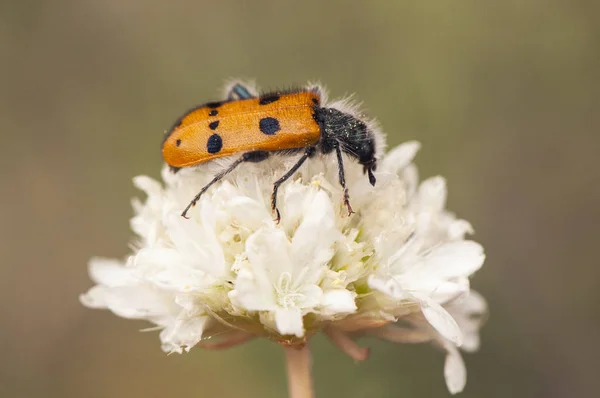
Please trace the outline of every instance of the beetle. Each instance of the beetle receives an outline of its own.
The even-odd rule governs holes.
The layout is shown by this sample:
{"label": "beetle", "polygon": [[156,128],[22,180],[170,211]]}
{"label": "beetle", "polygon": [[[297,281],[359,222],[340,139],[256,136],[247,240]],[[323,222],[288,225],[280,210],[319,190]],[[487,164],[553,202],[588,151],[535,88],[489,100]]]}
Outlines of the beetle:
{"label": "beetle", "polygon": [[352,111],[322,106],[322,93],[320,88],[314,87],[285,91],[275,91],[257,95],[252,88],[238,82],[230,85],[225,101],[209,102],[191,109],[178,118],[166,133],[162,147],[163,158],[173,171],[207,162],[217,158],[238,155],[236,160],[213,177],[190,202],[181,215],[187,219],[187,213],[211,186],[222,179],[242,163],[263,161],[273,154],[284,154],[288,156],[301,153],[296,163],[280,178],[274,184],[271,199],[272,210],[276,215],[276,221],[280,221],[280,214],[277,208],[277,194],[279,187],[297,171],[305,161],[318,153],[325,154],[336,152],[339,182],[344,192],[344,204],[350,214],[354,213],[350,204],[348,188],[346,186],[343,153],[354,159],[362,165],[371,185],[375,185],[376,179],[373,173],[377,165],[377,132],[364,120]]}

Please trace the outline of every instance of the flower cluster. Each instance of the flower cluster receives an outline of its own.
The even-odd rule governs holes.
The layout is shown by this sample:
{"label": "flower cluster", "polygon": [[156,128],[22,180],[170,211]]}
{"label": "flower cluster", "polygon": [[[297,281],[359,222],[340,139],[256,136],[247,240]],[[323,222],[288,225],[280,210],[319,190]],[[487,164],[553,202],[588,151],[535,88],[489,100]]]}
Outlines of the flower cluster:
{"label": "flower cluster", "polygon": [[485,300],[469,288],[469,277],[483,265],[484,257],[482,246],[464,237],[473,231],[469,223],[445,211],[446,180],[436,176],[420,183],[412,160],[420,145],[415,142],[406,142],[380,158],[376,185],[371,187],[360,166],[346,160],[346,177],[354,214],[348,215],[337,179],[337,164],[332,156],[317,156],[307,162],[279,191],[280,223],[276,222],[269,203],[273,183],[296,160],[282,155],[258,164],[245,164],[208,190],[185,219],[179,215],[193,197],[228,160],[211,162],[173,174],[166,166],[162,173],[164,185],[146,176],[135,177],[134,184],[148,195],[145,201],[133,200],[135,215],[130,221],[137,238],[133,244],[133,253],[124,261],[95,258],[90,261],[90,275],[97,285],[81,296],[82,303],[91,308],[106,308],[122,317],[147,320],[159,326],[163,351],[180,353],[196,346],[214,348],[231,346],[261,336],[289,345],[302,345],[319,330],[327,334],[333,343],[358,361],[366,358],[368,352],[357,345],[354,339],[367,335],[399,343],[431,342],[447,352],[445,375],[450,392],[462,391],[467,375],[457,347],[472,351],[478,348],[478,330],[486,310]]}

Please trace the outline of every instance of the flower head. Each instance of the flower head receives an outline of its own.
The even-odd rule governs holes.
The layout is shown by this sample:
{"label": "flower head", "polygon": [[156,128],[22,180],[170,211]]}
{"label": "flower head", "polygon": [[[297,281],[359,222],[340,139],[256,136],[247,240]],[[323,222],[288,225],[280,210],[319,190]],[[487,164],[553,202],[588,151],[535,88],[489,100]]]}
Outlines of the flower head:
{"label": "flower head", "polygon": [[[462,391],[467,377],[457,346],[474,351],[478,346],[478,331],[486,302],[469,288],[469,277],[483,265],[484,257],[482,246],[464,237],[473,231],[469,223],[445,211],[446,185],[441,176],[420,182],[412,160],[420,146],[414,141],[399,146],[380,159],[376,185],[371,187],[360,166],[346,159],[346,178],[355,214],[349,215],[343,203],[343,192],[337,181],[337,165],[334,158],[323,154],[310,159],[279,191],[280,223],[275,222],[269,201],[274,181],[296,160],[289,156],[274,157],[259,164],[245,164],[206,192],[185,219],[179,215],[193,197],[229,160],[216,161],[173,173],[165,166],[162,173],[164,185],[146,176],[135,177],[134,184],[148,195],[145,201],[133,200],[135,214],[130,225],[137,236],[132,253],[126,260],[91,259],[90,274],[96,285],[80,298],[87,307],[108,309],[122,317],[148,320],[162,328],[160,335],[163,351],[181,353],[197,345],[212,348],[234,345],[259,335],[288,345],[303,344],[314,334],[323,330],[337,346],[356,359],[366,359],[366,353],[353,340],[365,334],[400,343],[431,342],[447,352],[445,375],[450,392]],[[211,337],[222,336],[216,343]]]}

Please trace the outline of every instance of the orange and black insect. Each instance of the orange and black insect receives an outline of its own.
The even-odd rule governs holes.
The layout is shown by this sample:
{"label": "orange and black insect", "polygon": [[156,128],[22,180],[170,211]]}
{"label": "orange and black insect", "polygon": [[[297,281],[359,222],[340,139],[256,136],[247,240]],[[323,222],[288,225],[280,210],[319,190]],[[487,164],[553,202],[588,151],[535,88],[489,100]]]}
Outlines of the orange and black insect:
{"label": "orange and black insect", "polygon": [[237,83],[232,86],[225,101],[207,103],[192,109],[179,118],[165,136],[162,151],[165,162],[175,171],[183,167],[193,166],[218,158],[242,153],[231,165],[220,172],[203,188],[183,211],[182,216],[186,217],[188,210],[197,203],[203,193],[212,185],[220,180],[243,162],[261,162],[274,153],[284,153],[289,155],[302,152],[298,160],[274,185],[271,203],[278,221],[280,216],[277,206],[277,193],[279,186],[292,176],[307,159],[318,153],[326,154],[336,152],[340,183],[344,191],[344,202],[350,214],[353,213],[349,200],[349,194],[346,186],[342,153],[356,159],[364,168],[372,185],[376,182],[373,172],[376,167],[376,136],[366,123],[355,116],[334,108],[321,107],[321,95],[319,89],[310,89],[285,92],[272,92],[256,96],[244,85]]}

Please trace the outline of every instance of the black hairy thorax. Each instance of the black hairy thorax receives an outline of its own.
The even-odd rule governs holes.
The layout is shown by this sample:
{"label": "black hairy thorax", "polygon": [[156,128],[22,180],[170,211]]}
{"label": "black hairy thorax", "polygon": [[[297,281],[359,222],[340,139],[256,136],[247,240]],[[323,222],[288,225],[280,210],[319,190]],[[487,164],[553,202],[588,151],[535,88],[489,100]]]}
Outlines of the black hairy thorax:
{"label": "black hairy thorax", "polygon": [[315,117],[321,128],[321,139],[319,143],[321,152],[326,154],[332,152],[338,145],[343,152],[352,157],[357,159],[359,163],[368,168],[374,168],[375,164],[375,138],[372,132],[370,132],[366,123],[351,115],[334,108],[323,108],[317,107],[315,110]]}

